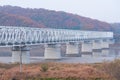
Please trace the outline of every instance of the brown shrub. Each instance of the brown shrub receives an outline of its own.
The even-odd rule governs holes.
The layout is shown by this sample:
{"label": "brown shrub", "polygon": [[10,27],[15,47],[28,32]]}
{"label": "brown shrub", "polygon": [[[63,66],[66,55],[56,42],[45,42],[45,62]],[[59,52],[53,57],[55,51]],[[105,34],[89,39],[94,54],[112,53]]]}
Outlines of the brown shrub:
{"label": "brown shrub", "polygon": [[111,62],[104,62],[102,68],[106,73],[110,75],[110,77],[114,78],[111,80],[115,79],[116,80],[120,80],[120,59],[117,59]]}
{"label": "brown shrub", "polygon": [[[66,79],[67,80],[71,79],[72,80],[72,79],[77,80],[75,79],[80,80],[100,80],[108,78],[107,74],[104,73],[104,71],[100,71],[100,70],[90,65],[82,64],[74,64],[58,63],[44,63],[49,67],[47,71],[45,72],[41,71],[42,67],[41,69],[41,65],[43,65],[43,63],[37,63],[39,64],[35,64],[23,65],[22,67],[23,71],[21,74],[19,71],[19,67],[18,65],[8,69],[0,69],[0,75],[1,73],[0,80],[8,80],[12,79],[21,80],[26,80],[28,79],[33,80],[37,79],[35,80],[40,80],[40,78],[58,78],[62,80]],[[54,80],[56,79],[52,79],[50,80]]]}

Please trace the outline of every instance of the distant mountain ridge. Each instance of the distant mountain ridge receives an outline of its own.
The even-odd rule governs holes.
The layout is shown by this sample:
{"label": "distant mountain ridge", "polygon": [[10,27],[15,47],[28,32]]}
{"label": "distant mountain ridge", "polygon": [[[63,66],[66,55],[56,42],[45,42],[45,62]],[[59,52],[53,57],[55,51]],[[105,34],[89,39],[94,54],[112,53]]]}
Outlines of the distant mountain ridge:
{"label": "distant mountain ridge", "polygon": [[22,26],[37,27],[41,27],[56,28],[71,29],[88,30],[106,31],[112,31],[113,26],[112,28],[111,24],[104,22],[93,19],[88,18],[73,14],[60,11],[56,11],[43,9],[36,9],[24,8],[13,6],[15,7],[11,6],[0,6],[0,26],[6,25],[7,26]]}

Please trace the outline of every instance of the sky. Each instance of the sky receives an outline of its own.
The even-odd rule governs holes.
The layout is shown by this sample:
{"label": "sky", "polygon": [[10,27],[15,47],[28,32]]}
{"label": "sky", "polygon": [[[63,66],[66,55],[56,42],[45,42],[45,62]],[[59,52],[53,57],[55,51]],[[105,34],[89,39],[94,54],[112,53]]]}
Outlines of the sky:
{"label": "sky", "polygon": [[71,13],[80,15],[81,16],[87,17],[100,20],[103,21],[111,23],[117,23],[119,22],[120,24],[120,0],[0,0],[0,6],[9,5],[15,6],[19,6],[25,8],[42,8],[51,10],[62,11]]}

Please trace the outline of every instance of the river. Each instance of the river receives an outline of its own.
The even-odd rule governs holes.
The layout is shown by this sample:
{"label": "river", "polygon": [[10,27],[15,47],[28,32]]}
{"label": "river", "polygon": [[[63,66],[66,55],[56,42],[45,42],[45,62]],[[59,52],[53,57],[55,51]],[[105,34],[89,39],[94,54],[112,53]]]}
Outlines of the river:
{"label": "river", "polygon": [[[30,61],[31,63],[44,62],[56,62],[69,63],[100,63],[106,61],[113,61],[115,59],[120,58],[120,57],[110,56],[112,57],[104,57],[100,56],[102,57],[98,56],[100,57],[88,56],[85,56],[81,57],[62,57],[62,59],[58,60],[45,60],[44,57],[30,57]],[[0,57],[0,63],[11,63],[11,61],[12,57]]]}

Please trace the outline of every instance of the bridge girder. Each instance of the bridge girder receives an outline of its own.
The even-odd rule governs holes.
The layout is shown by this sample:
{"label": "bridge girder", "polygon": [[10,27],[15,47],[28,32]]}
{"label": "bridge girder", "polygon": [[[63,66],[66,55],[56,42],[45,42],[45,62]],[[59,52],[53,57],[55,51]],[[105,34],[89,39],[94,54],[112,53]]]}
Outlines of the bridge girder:
{"label": "bridge girder", "polygon": [[3,45],[7,45],[12,44],[10,45],[25,44],[30,44],[45,43],[52,43],[56,42],[54,43],[61,42],[66,42],[75,41],[84,40],[88,39],[86,40],[95,39],[112,39],[113,37],[113,32],[109,32],[93,31],[85,31],[75,30],[59,29],[42,28],[38,28],[22,27],[14,27],[10,26],[12,27],[6,26],[0,26],[0,44]]}

